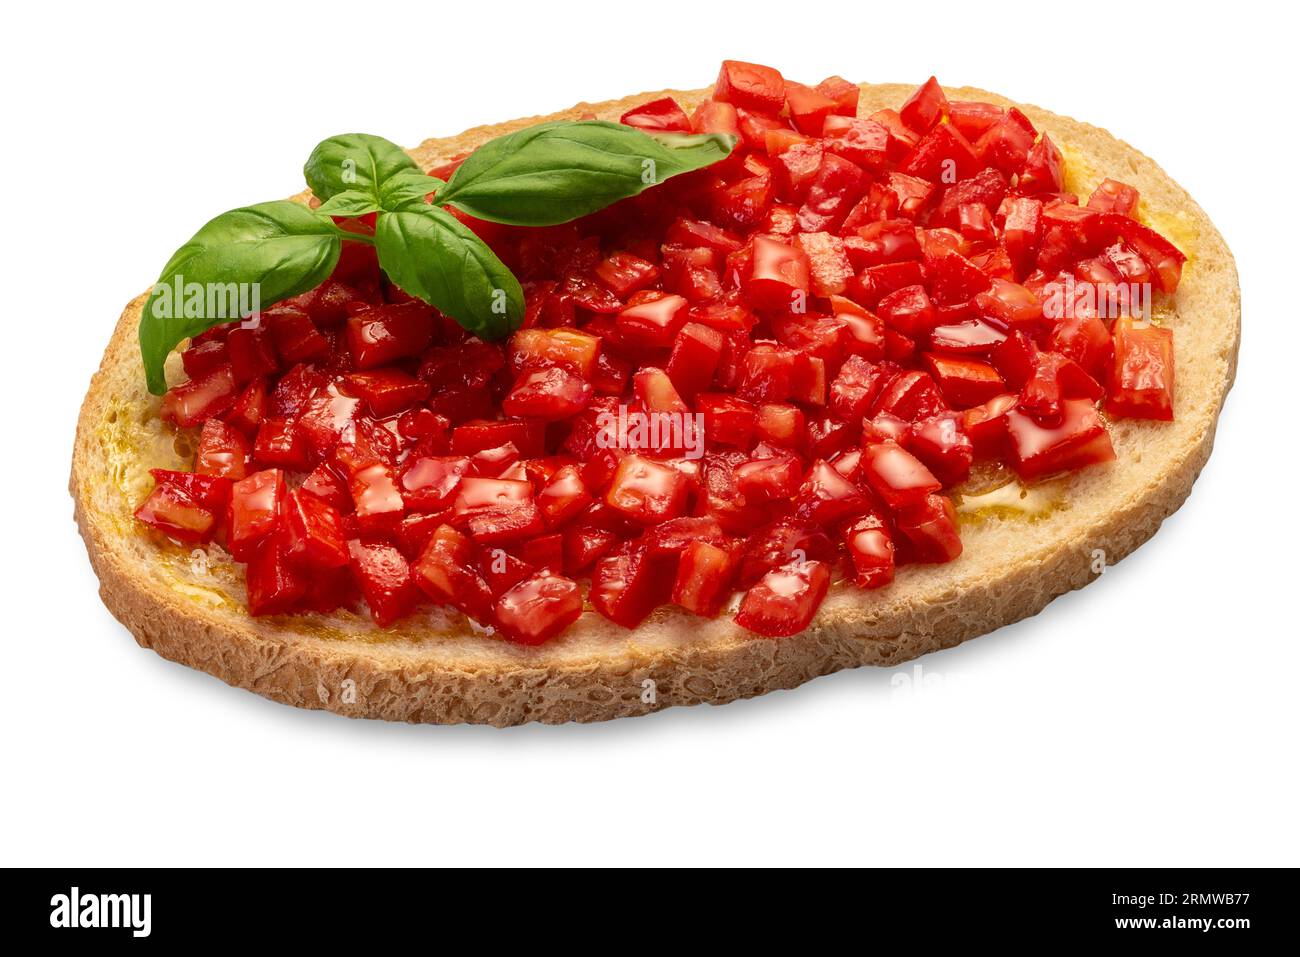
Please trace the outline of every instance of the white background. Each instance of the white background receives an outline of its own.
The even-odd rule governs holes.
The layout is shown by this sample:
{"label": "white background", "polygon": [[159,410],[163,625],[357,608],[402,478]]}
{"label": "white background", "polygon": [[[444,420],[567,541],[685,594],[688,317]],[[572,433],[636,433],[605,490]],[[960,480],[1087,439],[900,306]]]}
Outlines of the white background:
{"label": "white background", "polygon": [[[1300,864],[1296,811],[1300,630],[1296,626],[1296,254],[1295,23],[1283,5],[1149,9],[1140,3],[1041,6],[974,4],[487,4],[262,3],[9,5],[3,32],[3,409],[3,616],[0,620],[0,862],[50,865],[459,863]],[[1058,600],[1037,618],[896,670],[853,670],[755,700],[592,726],[496,728],[394,726],[284,708],[142,651],[101,605],[65,490],[76,410],[123,303],[146,287],[173,250],[215,212],[296,192],[303,158],[326,135],[360,128],[408,144],[475,125],[661,87],[707,85],[724,56],[769,63],[806,82],[837,72],[856,80],[969,83],[1103,125],[1155,158],[1202,203],[1237,253],[1246,335],[1214,455],[1187,503],[1151,542],[1088,588]]]}

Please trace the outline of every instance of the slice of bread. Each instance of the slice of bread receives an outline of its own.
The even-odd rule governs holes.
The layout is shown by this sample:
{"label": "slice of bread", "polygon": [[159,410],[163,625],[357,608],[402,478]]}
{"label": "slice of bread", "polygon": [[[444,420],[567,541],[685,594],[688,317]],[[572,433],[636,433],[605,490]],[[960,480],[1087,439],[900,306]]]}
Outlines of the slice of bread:
{"label": "slice of bread", "polygon": [[[1240,331],[1240,299],[1234,258],[1198,204],[1151,160],[1101,129],[1033,107],[1020,108],[1062,148],[1071,178],[1066,187],[1085,197],[1103,176],[1125,181],[1141,191],[1143,216],[1189,256],[1175,300],[1156,304],[1160,319],[1175,330],[1177,380],[1175,422],[1124,420],[1109,423],[1118,459],[1027,490],[1015,485],[961,500],[963,556],[948,565],[902,567],[894,584],[876,592],[836,585],[808,631],[775,641],[747,634],[725,614],[713,621],[663,607],[631,632],[590,611],[560,637],[540,647],[521,647],[490,636],[458,615],[433,608],[381,630],[363,613],[253,619],[245,611],[243,573],[220,548],[192,552],[143,534],[131,513],[150,488],[149,467],[190,468],[193,438],[159,422],[159,400],[147,393],[135,336],[144,294],[123,312],[80,412],[71,479],[75,513],[107,606],[145,648],[277,701],[352,716],[435,723],[477,722],[505,726],[528,722],[592,721],[641,714],[675,705],[723,702],[799,685],[813,677],[860,664],[891,665],[964,641],[1039,612],[1052,598],[1094,580],[1102,564],[1117,562],[1149,537],[1184,500],[1211,450],[1218,415],[1234,376]],[[711,91],[660,91],[467,131],[456,137],[429,140],[410,152],[427,169],[500,134],[542,121],[590,116],[615,120],[633,105],[670,94],[689,110]],[[862,86],[861,114],[903,103],[913,87],[895,84]],[[954,89],[950,98],[1010,102],[977,89]]]}

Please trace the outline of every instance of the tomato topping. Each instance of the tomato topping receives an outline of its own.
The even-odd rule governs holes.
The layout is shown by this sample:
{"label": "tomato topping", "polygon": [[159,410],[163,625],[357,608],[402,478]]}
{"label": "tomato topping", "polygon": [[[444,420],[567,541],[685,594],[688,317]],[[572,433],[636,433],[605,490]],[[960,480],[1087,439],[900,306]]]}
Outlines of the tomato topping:
{"label": "tomato topping", "polygon": [[1108,433],[1093,403],[1086,399],[1071,399],[1060,402],[1059,424],[1048,426],[1039,424],[1032,416],[1019,409],[1013,409],[1006,414],[1006,427],[1010,443],[1010,463],[1023,478],[1031,479],[1113,460],[1115,455]]}
{"label": "tomato topping", "polygon": [[796,634],[807,628],[828,590],[830,582],[830,569],[821,561],[795,560],[770,571],[746,593],[736,620],[740,626],[765,637],[782,637]]}
{"label": "tomato topping", "polygon": [[642,105],[626,112],[620,118],[621,123],[649,131],[666,132],[691,132],[690,119],[675,100],[669,96]]}
{"label": "tomato topping", "polygon": [[236,559],[246,561],[256,545],[263,541],[277,528],[286,497],[284,473],[277,468],[257,472],[234,484],[231,493],[227,523],[227,547]]}
{"label": "tomato topping", "polygon": [[1105,410],[1113,416],[1152,419],[1168,421],[1173,419],[1174,359],[1173,331],[1125,317],[1116,321],[1113,327],[1114,362],[1111,377],[1111,387],[1106,399]]}
{"label": "tomato topping", "polygon": [[[959,560],[962,546],[953,506],[978,458],[1034,481],[1115,458],[1104,418],[1172,419],[1175,360],[1173,329],[1141,321],[1148,288],[1174,295],[1187,257],[1138,217],[1138,191],[1105,177],[1085,201],[1065,192],[1066,162],[1052,130],[1038,131],[1019,109],[948,98],[933,76],[898,107],[858,116],[859,87],[835,75],[811,87],[758,64],[724,61],[713,93],[690,114],[666,95],[625,111],[622,123],[649,132],[715,132],[739,137],[726,160],[561,226],[522,229],[452,214],[487,241],[521,281],[526,305],[521,327],[502,342],[484,342],[385,279],[372,247],[347,243],[330,279],[264,311],[261,321],[224,323],[195,336],[180,353],[185,377],[162,398],[160,416],[194,448],[193,471],[153,470],[155,486],[135,512],[142,524],[186,547],[215,542],[247,566],[249,612],[259,615],[355,608],[362,599],[382,627],[433,603],[455,609],[509,641],[532,646],[554,639],[580,619],[586,597],[599,616],[633,628],[663,604],[710,618],[739,600],[738,626],[775,638],[808,628],[837,568],[852,579],[839,587],[884,588],[906,564]],[[344,230],[372,231],[373,216],[338,220]],[[446,180],[466,157],[459,155],[433,171]]]}
{"label": "tomato topping", "polygon": [[740,61],[727,60],[723,63],[715,85],[714,96],[716,100],[731,103],[738,107],[773,114],[780,112],[786,96],[785,82],[780,72],[769,67]]}

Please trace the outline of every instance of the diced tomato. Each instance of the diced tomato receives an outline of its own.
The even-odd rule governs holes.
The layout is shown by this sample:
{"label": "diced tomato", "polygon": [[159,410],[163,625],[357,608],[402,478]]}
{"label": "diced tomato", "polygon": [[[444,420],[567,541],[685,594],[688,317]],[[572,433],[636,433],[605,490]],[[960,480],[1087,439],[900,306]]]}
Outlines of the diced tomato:
{"label": "diced tomato", "polygon": [[813,463],[794,498],[795,515],[798,519],[825,526],[851,516],[857,516],[870,509],[870,501],[864,492],[838,472],[831,464],[822,459]]}
{"label": "diced tomato", "polygon": [[920,500],[931,493],[941,491],[942,485],[929,469],[914,456],[892,441],[867,444],[863,450],[861,465],[864,477],[874,492],[892,509],[897,509]]}
{"label": "diced tomato", "polygon": [[200,343],[196,343],[182,353],[183,368],[191,380],[202,378],[224,366],[229,364],[228,351],[224,340],[211,340]]}
{"label": "diced tomato", "polygon": [[824,123],[823,141],[824,149],[849,161],[866,170],[877,171],[883,169],[888,160],[889,142],[889,130],[873,119],[861,119],[854,116],[832,116],[827,117]]}
{"label": "diced tomato", "polygon": [[931,76],[925,83],[921,85],[901,107],[899,113],[902,120],[909,128],[919,133],[925,133],[949,113],[949,103],[942,89],[935,78]]}
{"label": "diced tomato", "polygon": [[948,108],[949,121],[972,143],[977,143],[986,131],[1004,118],[1005,113],[1003,109],[992,104],[975,101],[949,101]]}
{"label": "diced tomato", "polygon": [[911,338],[918,339],[928,336],[937,323],[937,313],[924,286],[918,284],[908,286],[888,294],[876,304],[876,312],[886,325]]}
{"label": "diced tomato", "polygon": [[691,132],[690,119],[675,100],[670,97],[663,97],[638,106],[624,113],[619,120],[622,124],[650,131],[663,132]]}
{"label": "diced tomato", "polygon": [[797,634],[807,628],[829,589],[830,571],[825,563],[818,561],[793,561],[774,569],[768,573],[746,593],[736,620],[741,627],[767,637],[782,637]]}
{"label": "diced tomato", "polygon": [[311,450],[305,435],[295,420],[277,417],[265,417],[260,425],[252,452],[253,458],[259,465],[280,467],[293,471],[308,471],[313,465]]}
{"label": "diced tomato", "polygon": [[416,586],[436,602],[450,604],[482,624],[492,619],[493,596],[476,565],[476,549],[467,537],[448,525],[442,525],[433,534],[421,555],[411,568],[412,578]]}
{"label": "diced tomato", "polygon": [[431,390],[430,384],[398,369],[387,368],[366,372],[351,373],[343,378],[347,392],[363,399],[375,416],[391,415],[427,398]]}
{"label": "diced tomato", "polygon": [[540,513],[534,500],[532,486],[526,481],[466,476],[462,479],[452,506],[456,523],[465,526],[477,542],[484,544],[505,543],[525,538],[542,530],[543,525]]}
{"label": "diced tomato", "polygon": [[709,100],[697,107],[691,119],[691,132],[703,134],[720,133],[740,137],[739,119],[734,105],[724,102]]}
{"label": "diced tomato", "polygon": [[253,546],[247,559],[246,578],[248,607],[251,615],[256,616],[283,614],[293,610],[308,591],[309,585],[307,573],[295,566],[289,557],[284,543],[277,534]]}
{"label": "diced tomato", "polygon": [[138,520],[157,529],[169,537],[178,541],[190,543],[199,543],[211,540],[216,528],[216,517],[212,511],[200,505],[180,487],[171,483],[159,482],[134,514]]}
{"label": "diced tomato", "polygon": [[859,86],[837,75],[833,75],[818,83],[813,89],[835,101],[836,105],[835,112],[841,115],[851,117],[856,116],[861,91]]}
{"label": "diced tomato", "polygon": [[235,483],[231,491],[226,532],[228,550],[237,560],[246,562],[258,544],[265,540],[278,526],[287,495],[284,474],[280,469],[269,469],[255,473]]}
{"label": "diced tomato", "polygon": [[1105,178],[1098,184],[1087,203],[1088,207],[1104,213],[1114,213],[1132,218],[1136,213],[1140,197],[1138,191],[1132,187],[1112,179]]}
{"label": "diced tomato", "polygon": [[405,513],[406,505],[392,470],[386,464],[374,464],[361,469],[352,475],[349,488],[354,504],[354,514],[363,531],[381,531],[395,527]]}
{"label": "diced tomato", "polygon": [[700,323],[689,322],[682,327],[676,338],[666,371],[678,393],[687,400],[693,400],[696,395],[710,386],[722,354],[724,337],[718,331]]}
{"label": "diced tomato", "polygon": [[1010,410],[1006,416],[1011,464],[1022,478],[1034,479],[1055,473],[1074,470],[1089,465],[1113,460],[1115,455],[1108,432],[1092,402],[1086,399],[1062,400],[1060,423],[1051,427],[1040,425],[1032,416],[1018,409]]}
{"label": "diced tomato", "polygon": [[838,155],[829,153],[823,155],[815,175],[809,184],[805,200],[798,213],[799,228],[807,233],[838,229],[868,187],[869,178],[862,168]]}
{"label": "diced tomato", "polygon": [[1011,106],[1002,119],[988,127],[974,146],[982,164],[994,166],[1008,175],[1021,172],[1038,133],[1030,121],[1017,109]]}
{"label": "diced tomato", "polygon": [[400,494],[414,511],[437,511],[450,505],[463,477],[469,469],[470,458],[462,457],[421,457],[407,463],[402,470],[400,482]]}
{"label": "diced tomato", "polygon": [[354,540],[349,543],[351,569],[374,619],[382,627],[387,627],[412,612],[419,596],[405,556],[394,546],[381,543],[368,543]]}
{"label": "diced tomato", "polygon": [[418,302],[370,307],[347,319],[347,344],[358,369],[371,369],[405,357],[417,355],[428,345],[432,336],[432,317],[428,306]]}
{"label": "diced tomato", "polygon": [[553,366],[525,372],[519,376],[510,392],[502,401],[502,408],[509,416],[550,421],[568,418],[582,411],[590,401],[593,394],[592,386],[564,367]]}
{"label": "diced tomato", "polygon": [[228,411],[223,414],[226,421],[247,437],[255,434],[264,413],[267,399],[266,379],[259,378],[249,383],[243,390]]}
{"label": "diced tomato", "polygon": [[1001,453],[1006,435],[1006,414],[1018,404],[1020,396],[1010,393],[1004,393],[991,399],[984,403],[964,411],[962,419],[963,431],[972,442],[975,455],[979,457],[987,457],[997,455]]}
{"label": "diced tomato", "polygon": [[807,255],[799,248],[766,237],[758,236],[753,240],[754,257],[752,273],[746,288],[751,298],[759,308],[775,310],[788,310],[798,302],[798,297],[807,295],[810,288],[810,266]]}
{"label": "diced tomato", "polygon": [[901,173],[936,184],[953,184],[974,174],[980,167],[973,146],[951,124],[941,124],[935,126],[923,137],[907,160],[901,165]]}
{"label": "diced tomato", "polygon": [[616,295],[624,298],[653,284],[659,277],[660,271],[658,266],[629,252],[614,252],[597,266],[595,271],[598,278]]}
{"label": "diced tomato", "polygon": [[628,542],[616,552],[599,560],[593,572],[590,599],[594,608],[606,618],[626,628],[635,628],[656,607],[670,596],[673,579],[671,572],[667,574],[654,562],[647,545],[636,542]]}
{"label": "diced tomato", "polygon": [[193,426],[224,411],[234,402],[236,395],[236,385],[230,366],[222,366],[203,378],[186,382],[170,389],[163,398],[160,413],[161,418],[183,427]]}
{"label": "diced tomato", "polygon": [[796,236],[796,242],[807,258],[810,272],[810,290],[815,296],[824,297],[841,294],[854,274],[844,249],[844,243],[842,239],[827,232],[807,232]]}
{"label": "diced tomato", "polygon": [[1048,135],[1044,134],[1029,151],[1025,164],[1019,175],[1018,188],[1023,194],[1046,193],[1059,193],[1063,187],[1063,171],[1064,163],[1062,155]]}
{"label": "diced tomato", "polygon": [[1152,419],[1167,421],[1173,420],[1174,365],[1174,339],[1172,330],[1125,317],[1117,320],[1113,327],[1114,357],[1110,391],[1106,400],[1106,411],[1113,416]]}
{"label": "diced tomato", "polygon": [[685,323],[687,300],[681,296],[669,295],[647,302],[630,306],[619,313],[616,321],[620,336],[631,345],[653,348],[670,346],[679,329]]}
{"label": "diced tomato", "polygon": [[262,376],[275,374],[281,369],[267,323],[251,320],[246,324],[242,324],[232,329],[226,339],[226,344],[234,380],[241,385]]}
{"label": "diced tomato", "polygon": [[728,595],[735,568],[735,558],[728,550],[705,541],[693,541],[681,552],[672,593],[673,602],[697,615],[712,617],[717,615]]}
{"label": "diced tomato", "polygon": [[490,449],[498,448],[508,443],[513,445],[523,457],[533,458],[543,454],[545,442],[544,423],[517,419],[507,420],[471,420],[458,426],[452,431],[451,450],[457,456],[469,456]]}
{"label": "diced tomato", "polygon": [[899,533],[905,538],[909,546],[908,557],[914,561],[930,563],[946,563],[959,557],[962,551],[962,544],[957,527],[955,510],[950,499],[944,495],[932,494],[921,501],[906,506],[896,515],[895,523]]}
{"label": "diced tomato", "polygon": [[579,618],[583,608],[582,594],[576,583],[562,576],[544,573],[535,575],[519,583],[503,594],[496,602],[495,613],[496,622],[505,638],[524,645],[539,645],[553,638]]}
{"label": "diced tomato", "polygon": [[306,312],[292,307],[278,306],[267,313],[266,318],[277,353],[284,364],[291,365],[301,362],[328,359],[331,349],[329,340],[319,331]]}
{"label": "diced tomato", "polygon": [[856,585],[865,589],[878,588],[893,582],[895,570],[895,549],[889,532],[877,516],[867,516],[846,527],[844,535],[845,543],[854,568]]}
{"label": "diced tomato", "polygon": [[290,558],[299,563],[312,568],[322,569],[339,568],[348,564],[349,555],[343,529],[342,517],[334,506],[313,494],[305,493],[300,489],[286,496],[284,513],[284,543]]}
{"label": "diced tomato", "polygon": [[810,136],[821,136],[826,117],[837,112],[839,105],[834,99],[813,88],[786,80],[785,87],[785,98],[791,119],[799,131]]}
{"label": "diced tomato", "polygon": [[195,472],[237,480],[245,477],[250,447],[244,435],[218,419],[208,419],[203,425],[195,458]]}
{"label": "diced tomato", "polygon": [[924,357],[925,362],[948,402],[956,408],[963,409],[980,404],[1005,391],[1005,382],[994,367],[986,362],[972,359],[950,357],[927,353]]}
{"label": "diced tomato", "polygon": [[738,107],[773,114],[780,112],[784,102],[786,93],[785,82],[780,72],[769,67],[740,61],[724,60],[716,82],[713,94],[715,100],[731,103]]}
{"label": "diced tomato", "polygon": [[644,525],[650,525],[681,514],[685,508],[689,485],[681,472],[674,468],[637,455],[629,455],[620,462],[604,498],[607,504],[630,519]]}

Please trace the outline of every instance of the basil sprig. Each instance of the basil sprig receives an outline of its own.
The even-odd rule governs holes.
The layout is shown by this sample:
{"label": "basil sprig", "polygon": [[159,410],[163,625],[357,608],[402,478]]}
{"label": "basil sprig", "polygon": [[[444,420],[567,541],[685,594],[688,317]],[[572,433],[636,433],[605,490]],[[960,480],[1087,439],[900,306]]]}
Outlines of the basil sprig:
{"label": "basil sprig", "polygon": [[[481,339],[500,339],[518,327],[524,314],[524,297],[518,281],[490,248],[442,206],[450,205],[479,219],[519,226],[545,226],[576,219],[680,174],[705,167],[729,155],[735,141],[728,135],[651,135],[611,122],[546,123],[491,140],[468,157],[447,182],[424,174],[404,150],[387,140],[367,134],[342,134],[320,142],[304,166],[305,179],[322,204],[316,209],[285,200],[230,211],[213,219],[171,257],[145,306],[138,330],[149,391],[165,392],[164,361],[178,343],[211,327],[312,289],[331,274],[345,240],[376,245],[380,266],[397,286],[451,317]],[[377,212],[374,235],[340,229],[330,217],[355,217]],[[235,292],[248,284],[257,290],[252,311]],[[233,295],[241,309],[211,308],[214,298],[228,304]]]}

